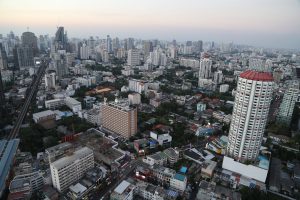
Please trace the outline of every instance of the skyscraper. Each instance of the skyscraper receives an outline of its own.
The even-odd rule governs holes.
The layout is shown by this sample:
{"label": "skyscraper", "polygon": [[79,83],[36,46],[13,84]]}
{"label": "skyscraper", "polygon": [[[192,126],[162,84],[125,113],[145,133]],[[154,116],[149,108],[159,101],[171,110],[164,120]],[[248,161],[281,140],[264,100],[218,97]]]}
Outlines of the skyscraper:
{"label": "skyscraper", "polygon": [[144,51],[145,58],[149,56],[150,52],[153,52],[153,43],[150,41],[144,41],[143,49]]}
{"label": "skyscraper", "polygon": [[116,133],[121,135],[126,138],[128,138],[136,134],[137,132],[137,108],[130,107],[128,101],[120,101],[120,103],[117,99],[116,102],[104,103],[101,108],[102,118],[103,127],[115,132]]}
{"label": "skyscraper", "polygon": [[127,64],[130,66],[136,66],[140,64],[140,59],[139,54],[140,54],[138,49],[132,49],[128,51]]}
{"label": "skyscraper", "polygon": [[112,52],[112,41],[109,35],[107,35],[106,44],[106,48],[109,54],[110,53]]}
{"label": "skyscraper", "polygon": [[87,43],[83,43],[81,47],[80,48],[80,58],[83,59],[89,59],[89,47],[85,44]]}
{"label": "skyscraper", "polygon": [[241,162],[250,161],[255,161],[258,156],[261,145],[269,111],[272,95],[274,85],[273,78],[271,73],[251,70],[249,70],[240,74],[238,79],[237,88],[231,123],[229,133],[229,137],[227,149],[227,156],[231,157]]}
{"label": "skyscraper", "polygon": [[36,56],[38,53],[38,51],[37,38],[34,33],[30,32],[24,32],[21,37],[22,42],[22,46],[24,47],[28,47],[28,48],[32,49],[33,55],[34,56]]}
{"label": "skyscraper", "polygon": [[34,56],[33,49],[31,47],[25,46],[23,47],[17,47],[16,51],[18,60],[18,66],[21,67],[27,67],[34,66]]}
{"label": "skyscraper", "polygon": [[64,27],[58,27],[57,31],[55,35],[54,43],[54,47],[56,51],[59,50],[66,50],[67,46],[67,35],[68,34],[64,33]]}
{"label": "skyscraper", "polygon": [[211,75],[212,61],[210,59],[206,58],[202,59],[201,59],[200,63],[199,74],[199,79],[209,79]]}
{"label": "skyscraper", "polygon": [[298,97],[299,91],[299,82],[296,80],[288,80],[290,81],[286,81],[286,85],[287,89],[285,90],[284,95],[282,101],[280,105],[278,116],[277,118],[278,122],[286,124],[288,126],[290,125],[292,116],[293,115],[294,107]]}
{"label": "skyscraper", "polygon": [[0,71],[0,106],[1,108],[4,104],[5,99],[4,95],[4,91],[2,79],[1,70]]}
{"label": "skyscraper", "polygon": [[1,43],[0,44],[0,70],[6,70],[7,68],[7,64],[8,66],[7,61],[7,56],[5,51]]}

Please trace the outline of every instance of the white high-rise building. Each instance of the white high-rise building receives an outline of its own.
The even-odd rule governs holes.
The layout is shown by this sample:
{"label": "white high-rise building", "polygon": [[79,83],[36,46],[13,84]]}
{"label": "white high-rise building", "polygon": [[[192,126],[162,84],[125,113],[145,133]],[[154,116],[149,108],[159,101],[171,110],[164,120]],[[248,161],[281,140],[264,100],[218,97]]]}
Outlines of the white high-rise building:
{"label": "white high-rise building", "polygon": [[140,53],[138,49],[130,49],[128,52],[127,62],[129,66],[135,66],[140,65],[140,55],[139,55]]}
{"label": "white high-rise building", "polygon": [[270,106],[274,84],[272,73],[249,70],[240,74],[238,81],[231,123],[229,133],[229,137],[227,149],[227,156],[231,157],[241,162],[250,161],[255,161],[258,155],[265,129]]}
{"label": "white high-rise building", "polygon": [[55,88],[56,86],[56,76],[55,72],[51,72],[53,73],[45,74],[45,85],[46,89]]}
{"label": "white high-rise building", "polygon": [[80,180],[79,179],[83,177],[86,171],[94,167],[94,157],[93,152],[90,148],[86,147],[84,147],[74,152],[73,153],[72,155],[68,155],[55,161],[51,163],[50,162],[50,167],[52,179],[53,186],[59,191],[61,192],[65,190],[71,185],[76,182]]}
{"label": "white high-rise building", "polygon": [[199,79],[209,79],[211,75],[212,62],[213,61],[207,58],[205,58],[200,61],[199,75]]}
{"label": "white high-rise building", "polygon": [[129,82],[129,90],[135,92],[140,93],[141,95],[141,93],[146,91],[148,90],[148,86],[149,86],[147,81],[140,80],[134,79],[130,79]]}
{"label": "white high-rise building", "polygon": [[294,107],[298,97],[299,93],[299,82],[296,80],[290,80],[286,82],[286,84],[287,88],[285,92],[280,106],[277,120],[282,123],[286,124],[288,126],[290,125],[292,116],[293,115]]}
{"label": "white high-rise building", "polygon": [[223,81],[223,75],[222,71],[217,71],[213,73],[215,74],[214,75],[213,79],[214,83],[219,84],[221,84]]}
{"label": "white high-rise building", "polygon": [[84,43],[80,48],[80,58],[83,59],[89,59],[89,47]]}

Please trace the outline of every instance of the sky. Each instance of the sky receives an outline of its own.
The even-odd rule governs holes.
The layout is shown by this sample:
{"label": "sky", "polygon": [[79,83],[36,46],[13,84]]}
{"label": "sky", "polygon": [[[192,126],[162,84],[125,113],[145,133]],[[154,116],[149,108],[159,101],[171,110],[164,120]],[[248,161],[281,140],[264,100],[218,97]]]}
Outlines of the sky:
{"label": "sky", "polygon": [[154,39],[171,40],[175,39],[179,41],[194,40],[212,41],[225,43],[230,42],[264,47],[287,48],[300,49],[300,0],[0,0],[0,33],[5,34],[12,30],[18,35],[26,31],[28,26],[29,31],[33,32],[37,35],[44,34],[54,35],[57,26],[64,26],[68,33],[68,37],[79,37],[98,36],[104,39],[109,33],[113,38],[117,36],[121,38],[132,37],[144,39]]}

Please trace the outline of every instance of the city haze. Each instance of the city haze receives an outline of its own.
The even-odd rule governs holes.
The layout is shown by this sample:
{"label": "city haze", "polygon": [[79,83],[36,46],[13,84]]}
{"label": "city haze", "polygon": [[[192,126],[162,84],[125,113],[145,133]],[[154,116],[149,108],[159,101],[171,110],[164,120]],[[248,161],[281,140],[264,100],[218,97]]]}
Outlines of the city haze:
{"label": "city haze", "polygon": [[176,0],[165,0],[161,1],[157,0],[148,1],[128,0],[115,0],[111,1],[105,0],[97,1],[93,0],[79,1],[62,1],[30,0],[26,1],[16,0],[2,0],[0,3],[0,27],[1,33],[7,33],[11,30],[19,34],[26,31],[28,26],[30,31],[39,34],[55,33],[53,27],[64,26],[68,32],[69,37],[86,37],[92,35],[104,37],[108,34],[115,36],[126,37],[134,37],[146,39],[150,39],[154,38],[170,40],[174,38],[180,41],[201,39],[206,41],[231,42],[267,47],[284,48],[291,48],[300,49],[300,2],[296,0],[249,0],[245,1],[235,0],[216,0],[212,1],[206,0],[201,1],[195,0],[184,1]]}

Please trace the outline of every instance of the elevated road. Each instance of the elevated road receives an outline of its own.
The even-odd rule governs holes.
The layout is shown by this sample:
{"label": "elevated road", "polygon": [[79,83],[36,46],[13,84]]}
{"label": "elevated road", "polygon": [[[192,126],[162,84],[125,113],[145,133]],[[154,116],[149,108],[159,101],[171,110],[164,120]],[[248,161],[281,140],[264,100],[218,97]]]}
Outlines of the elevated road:
{"label": "elevated road", "polygon": [[15,124],[13,128],[8,136],[8,140],[10,140],[15,138],[18,136],[22,122],[23,122],[26,115],[31,102],[32,102],[34,95],[35,94],[37,90],[42,77],[43,77],[45,71],[48,66],[49,62],[47,61],[49,60],[43,59],[37,73],[36,72],[36,76],[32,82],[29,88],[28,87],[28,92],[23,106],[20,112]]}

